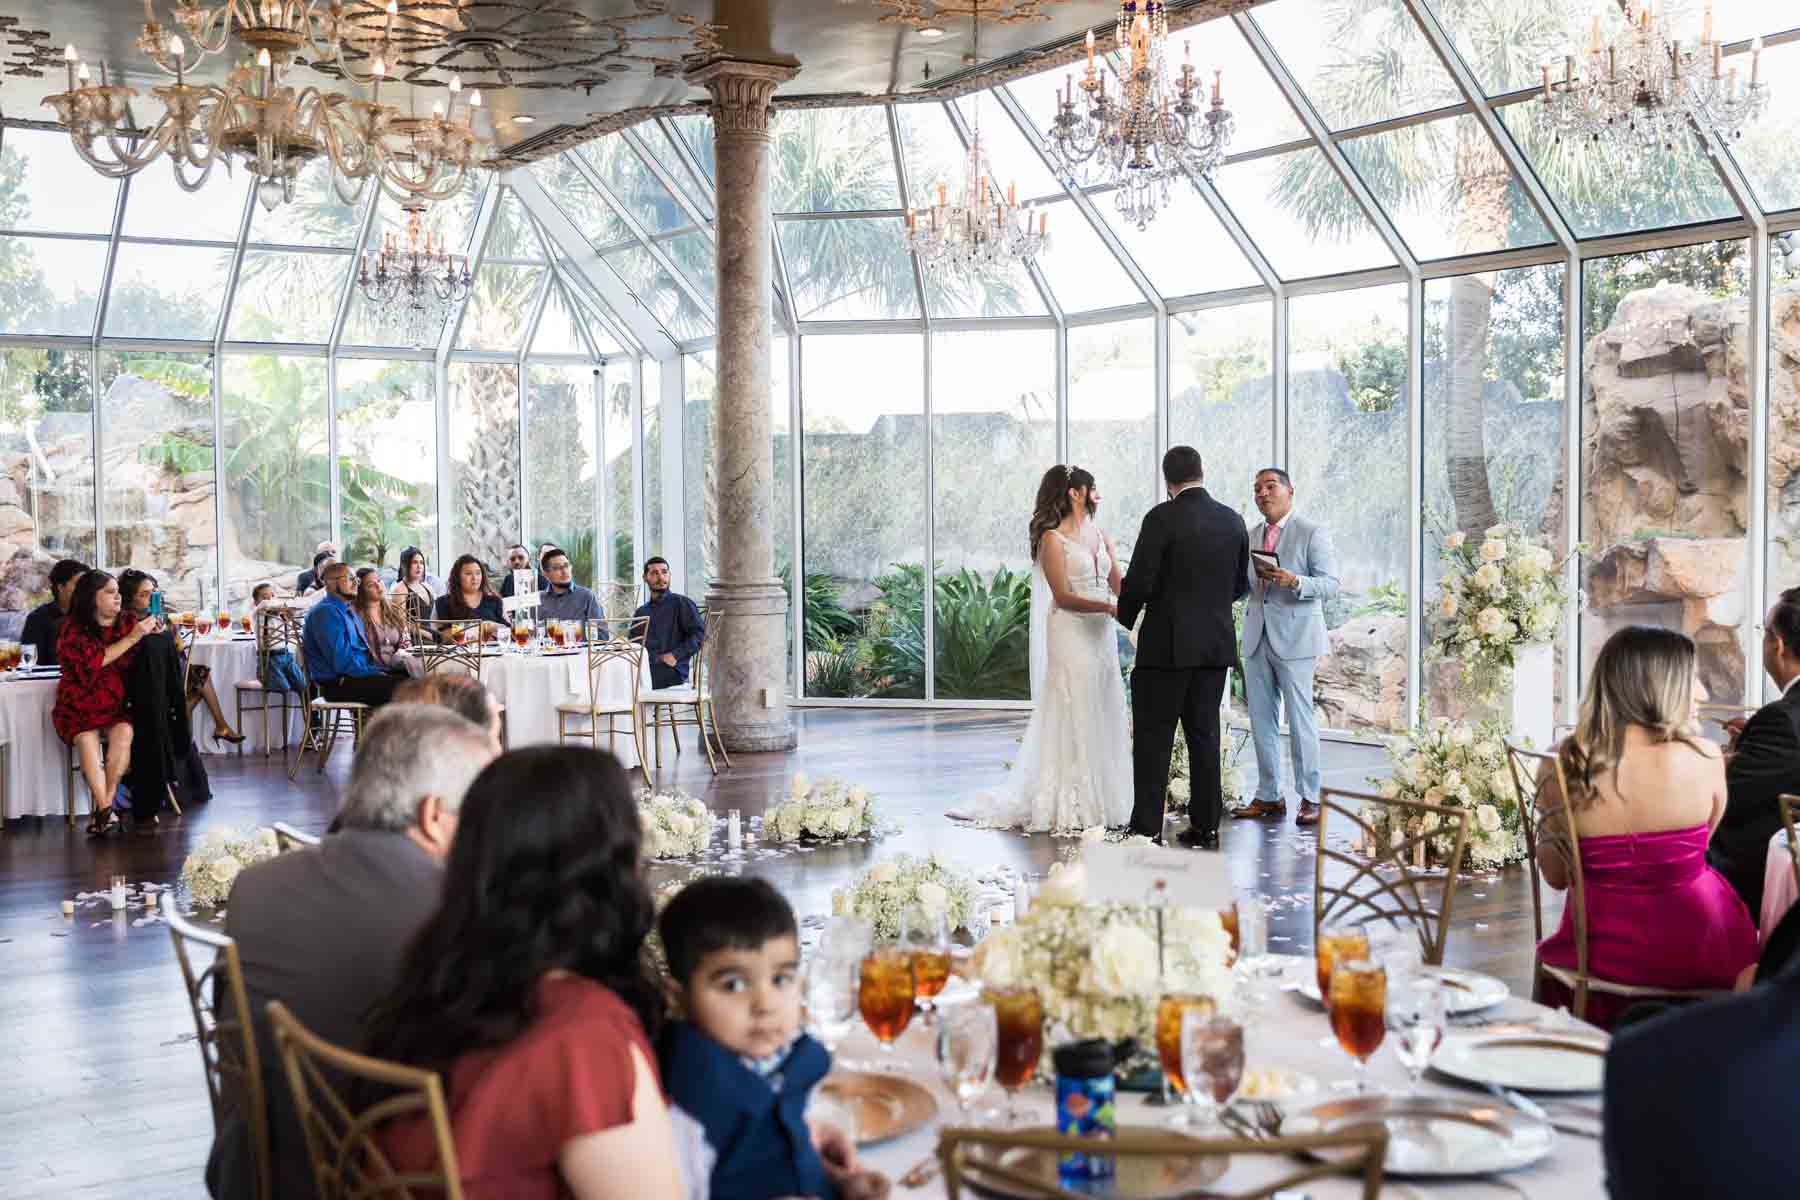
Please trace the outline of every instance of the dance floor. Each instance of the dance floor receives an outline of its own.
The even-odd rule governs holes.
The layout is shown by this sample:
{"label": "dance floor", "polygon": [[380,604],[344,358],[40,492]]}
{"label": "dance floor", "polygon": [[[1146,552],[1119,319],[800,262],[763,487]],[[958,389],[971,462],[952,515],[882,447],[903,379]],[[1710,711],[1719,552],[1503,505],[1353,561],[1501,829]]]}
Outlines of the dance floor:
{"label": "dance floor", "polygon": [[[166,928],[91,910],[66,921],[58,906],[79,891],[101,890],[116,873],[135,881],[174,882],[187,851],[208,829],[283,822],[321,832],[335,811],[350,759],[342,750],[321,776],[308,765],[291,784],[279,764],[254,757],[207,759],[216,797],[178,819],[166,817],[157,836],[93,843],[58,820],[13,822],[0,842],[0,1007],[0,1192],[9,1197],[116,1197],[133,1200],[205,1196],[201,1171],[213,1133],[193,1030]],[[1024,717],[980,712],[810,710],[796,714],[801,747],[790,755],[738,756],[736,769],[714,778],[691,740],[676,766],[667,743],[659,786],[686,789],[720,813],[738,807],[747,821],[782,793],[792,773],[843,779],[869,787],[893,833],[879,842],[753,858],[746,867],[783,887],[801,915],[828,912],[831,889],[848,884],[875,859],[899,852],[942,853],[977,874],[998,864],[1043,872],[1070,842],[963,828],[942,817],[972,793],[1001,784]],[[1270,898],[1273,949],[1309,950],[1315,838],[1292,825],[1292,803],[1287,823],[1226,822],[1223,852],[1237,881]],[[1492,972],[1521,992],[1529,987],[1532,940],[1531,893],[1524,869],[1459,883],[1447,961]],[[1386,758],[1377,747],[1327,743],[1324,752],[1325,785],[1360,789]],[[682,874],[682,869],[657,866],[655,881]],[[1561,898],[1549,897],[1546,921],[1555,922]]]}

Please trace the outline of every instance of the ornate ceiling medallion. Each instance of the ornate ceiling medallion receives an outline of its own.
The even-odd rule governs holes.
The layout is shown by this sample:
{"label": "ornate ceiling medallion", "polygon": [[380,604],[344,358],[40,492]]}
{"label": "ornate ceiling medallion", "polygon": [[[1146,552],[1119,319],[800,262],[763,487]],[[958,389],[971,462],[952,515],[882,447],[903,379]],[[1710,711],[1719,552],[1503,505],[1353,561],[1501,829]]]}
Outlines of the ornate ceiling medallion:
{"label": "ornate ceiling medallion", "polygon": [[952,18],[972,18],[991,24],[1001,25],[1048,21],[1050,16],[1042,10],[1047,6],[1067,4],[1070,0],[990,0],[985,4],[980,0],[875,0],[877,7],[889,10],[880,17],[880,22],[903,24],[915,27],[933,26]]}

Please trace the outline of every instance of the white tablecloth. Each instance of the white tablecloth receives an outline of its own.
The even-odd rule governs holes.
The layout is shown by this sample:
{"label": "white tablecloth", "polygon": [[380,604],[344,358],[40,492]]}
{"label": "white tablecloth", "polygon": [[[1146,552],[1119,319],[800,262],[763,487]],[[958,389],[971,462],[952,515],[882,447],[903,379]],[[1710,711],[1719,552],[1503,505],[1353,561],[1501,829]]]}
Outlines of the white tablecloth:
{"label": "white tablecloth", "polygon": [[[538,744],[555,744],[558,739],[557,703],[587,701],[586,652],[580,651],[560,655],[490,654],[483,657],[481,680],[505,708],[506,737],[509,748]],[[623,661],[612,661],[603,669],[599,680],[603,704],[629,704],[631,694],[630,674]],[[636,766],[638,757],[629,734],[613,738],[612,750],[626,767]],[[651,686],[647,660],[643,667],[639,687],[640,695],[647,694]],[[624,729],[627,723],[620,719],[619,728]]]}
{"label": "white tablecloth", "polygon": [[[254,637],[214,637],[196,638],[191,653],[191,663],[210,668],[212,683],[228,721],[237,722],[237,682],[256,679],[257,656]],[[200,703],[193,711],[193,737],[203,754],[236,753],[236,747],[212,741],[215,725],[206,704]],[[239,732],[247,735],[241,749],[246,753],[260,753],[263,748],[263,716],[252,708],[262,702],[262,694],[246,695],[246,708]],[[300,702],[298,696],[289,694],[290,746],[298,743]],[[278,704],[268,717],[270,742],[279,748],[283,742],[279,727],[282,715]]]}
{"label": "white tablecloth", "polygon": [[[1390,1180],[1382,1193],[1400,1198],[1523,1195],[1539,1200],[1567,1197],[1587,1200],[1604,1194],[1601,1151],[1597,1140],[1559,1132],[1553,1154],[1531,1167],[1497,1177],[1491,1185],[1478,1178],[1443,1181]],[[1312,1076],[1321,1086],[1314,1103],[1332,1099],[1331,1082],[1351,1076],[1353,1062],[1331,1040],[1324,1011],[1294,993],[1277,993],[1261,1018],[1246,1034],[1249,1067],[1277,1065]],[[939,1101],[940,1118],[955,1120],[957,1105],[940,1083],[932,1057],[929,1033],[916,1018],[892,1054],[910,1078],[929,1087]],[[896,1180],[936,1148],[936,1124],[889,1143],[863,1151],[863,1161]],[[1254,1181],[1280,1177],[1293,1163],[1271,1158],[1246,1156],[1234,1161],[1226,1176],[1208,1185],[1227,1195],[1238,1194]],[[1385,1044],[1368,1063],[1369,1080],[1377,1087],[1403,1091],[1408,1077],[1391,1049]],[[1121,1095],[1118,1120],[1121,1125],[1161,1125],[1171,1110],[1146,1106],[1142,1095]],[[884,1056],[861,1024],[838,1048],[838,1062],[877,1063]],[[1315,1200],[1360,1196],[1360,1182],[1331,1179],[1308,1182],[1303,1190]],[[1053,1123],[1053,1095],[1047,1088],[1033,1086],[1021,1093],[1021,1105],[1048,1125]],[[1550,1011],[1516,996],[1483,1016],[1545,1017]],[[1464,1100],[1485,1098],[1486,1092],[1460,1088],[1428,1072],[1420,1090],[1454,1095]],[[941,1197],[946,1194],[940,1176],[918,1190],[895,1189],[896,1197]],[[1570,1019],[1566,1028],[1602,1039],[1605,1034]],[[1292,961],[1290,971],[1311,972],[1311,957]],[[1597,1094],[1573,1098],[1582,1106],[1598,1108]],[[996,1086],[982,1104],[989,1108],[1002,1094]],[[1449,1038],[1475,1036],[1481,1030],[1451,1031]],[[1581,1124],[1598,1126],[1591,1118]]]}
{"label": "white tablecloth", "polygon": [[1796,899],[1796,886],[1792,855],[1788,847],[1786,829],[1780,829],[1771,837],[1766,858],[1764,887],[1760,919],[1760,937],[1765,942]]}
{"label": "white tablecloth", "polygon": [[[68,749],[55,732],[50,719],[58,684],[55,679],[0,682],[0,739],[8,743],[5,813],[7,819],[25,815],[61,816],[67,811]],[[84,784],[75,787],[75,805],[78,812],[86,812],[91,802]]]}

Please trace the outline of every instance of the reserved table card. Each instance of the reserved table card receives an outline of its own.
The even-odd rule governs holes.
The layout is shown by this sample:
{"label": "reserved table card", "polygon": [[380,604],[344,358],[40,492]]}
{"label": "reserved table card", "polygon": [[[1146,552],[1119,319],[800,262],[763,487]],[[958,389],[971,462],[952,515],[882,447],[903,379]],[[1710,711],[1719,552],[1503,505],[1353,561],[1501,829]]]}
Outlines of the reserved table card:
{"label": "reserved table card", "polygon": [[1146,844],[1112,844],[1097,842],[1087,845],[1082,858],[1088,872],[1088,897],[1100,901],[1135,904],[1146,904],[1160,881],[1163,885],[1170,906],[1208,909],[1229,908],[1235,899],[1225,859],[1218,853],[1201,853]]}

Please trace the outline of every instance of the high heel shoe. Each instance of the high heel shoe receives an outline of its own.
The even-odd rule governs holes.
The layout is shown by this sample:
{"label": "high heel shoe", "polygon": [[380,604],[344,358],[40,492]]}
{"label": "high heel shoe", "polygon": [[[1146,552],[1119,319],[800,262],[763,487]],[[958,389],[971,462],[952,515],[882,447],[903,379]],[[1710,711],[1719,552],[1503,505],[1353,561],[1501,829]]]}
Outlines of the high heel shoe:
{"label": "high heel shoe", "polygon": [[121,824],[116,808],[109,805],[97,810],[91,815],[86,831],[88,837],[93,838],[105,837]]}
{"label": "high heel shoe", "polygon": [[242,744],[246,739],[247,735],[235,732],[231,733],[220,733],[216,731],[212,735],[212,739],[215,743],[226,743],[234,746]]}

